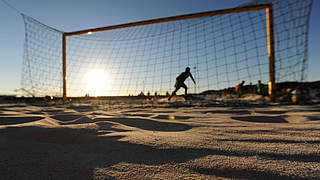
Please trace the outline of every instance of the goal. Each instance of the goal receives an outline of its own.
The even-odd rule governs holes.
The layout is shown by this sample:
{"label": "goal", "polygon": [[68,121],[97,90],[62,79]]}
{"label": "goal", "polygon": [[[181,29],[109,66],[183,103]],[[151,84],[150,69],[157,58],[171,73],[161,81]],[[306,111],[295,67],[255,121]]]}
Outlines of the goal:
{"label": "goal", "polygon": [[189,66],[197,84],[187,79],[188,92],[198,94],[212,90],[219,90],[235,86],[242,81],[255,84],[259,80],[268,85],[269,95],[273,97],[276,83],[283,81],[303,81],[306,75],[309,17],[313,0],[259,0],[234,8],[142,21],[131,23],[70,32],[64,32],[50,27],[28,16],[23,15],[26,31],[22,77],[22,87],[39,97],[47,95],[63,97],[100,96],[118,96],[137,95],[141,93],[164,95],[172,92],[176,77]]}

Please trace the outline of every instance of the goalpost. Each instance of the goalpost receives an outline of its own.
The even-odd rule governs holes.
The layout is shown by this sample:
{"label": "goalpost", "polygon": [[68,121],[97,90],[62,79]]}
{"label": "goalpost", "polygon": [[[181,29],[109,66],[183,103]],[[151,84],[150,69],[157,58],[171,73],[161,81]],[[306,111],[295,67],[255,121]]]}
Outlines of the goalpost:
{"label": "goalpost", "polygon": [[187,78],[186,82],[190,93],[199,94],[206,94],[236,86],[240,82],[245,80],[247,85],[254,84],[259,80],[268,85],[268,95],[274,99],[276,83],[283,81],[301,81],[305,79],[307,56],[309,19],[313,0],[255,0],[245,5],[235,8],[169,17],[111,26],[83,30],[72,32],[64,32],[48,26],[32,18],[22,14],[25,24],[26,33],[24,48],[24,56],[22,76],[22,87],[38,96],[48,95],[62,97],[65,101],[67,97],[100,96],[120,96],[137,95],[141,93],[164,95],[172,92],[176,77],[187,67],[191,67],[191,71],[196,81],[196,86]]}

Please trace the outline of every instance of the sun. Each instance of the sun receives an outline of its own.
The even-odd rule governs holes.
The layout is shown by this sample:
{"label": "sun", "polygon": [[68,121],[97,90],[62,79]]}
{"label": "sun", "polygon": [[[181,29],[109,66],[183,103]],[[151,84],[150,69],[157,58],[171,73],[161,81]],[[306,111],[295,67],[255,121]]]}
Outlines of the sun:
{"label": "sun", "polygon": [[86,88],[87,92],[85,93],[89,93],[90,96],[103,96],[108,95],[108,93],[110,90],[111,85],[110,82],[110,77],[107,72],[104,71],[100,69],[92,69],[87,72],[85,78],[86,84]]}

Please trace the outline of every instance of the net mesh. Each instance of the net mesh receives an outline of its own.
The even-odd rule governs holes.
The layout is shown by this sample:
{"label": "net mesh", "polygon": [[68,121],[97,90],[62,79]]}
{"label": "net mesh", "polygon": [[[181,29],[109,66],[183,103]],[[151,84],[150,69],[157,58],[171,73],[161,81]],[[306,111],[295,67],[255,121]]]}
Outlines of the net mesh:
{"label": "net mesh", "polygon": [[[266,15],[265,10],[235,13],[168,22],[113,30],[74,36],[68,36],[66,42],[67,66],[67,96],[112,96],[137,95],[141,92],[162,95],[173,90],[177,76],[187,67],[191,67],[191,73],[196,81],[195,85],[189,78],[185,81],[189,93],[199,93],[211,90],[219,90],[224,88],[233,87],[243,80],[247,83],[256,83],[259,79],[264,83],[268,83],[268,61]],[[259,0],[248,3],[243,6],[272,3],[274,7],[274,25],[276,82],[291,81],[301,81],[306,78],[309,17],[313,0]],[[23,15],[25,26],[25,33],[24,55],[22,77],[22,87],[37,96],[62,96],[62,38],[63,32],[45,25],[30,17]]]}

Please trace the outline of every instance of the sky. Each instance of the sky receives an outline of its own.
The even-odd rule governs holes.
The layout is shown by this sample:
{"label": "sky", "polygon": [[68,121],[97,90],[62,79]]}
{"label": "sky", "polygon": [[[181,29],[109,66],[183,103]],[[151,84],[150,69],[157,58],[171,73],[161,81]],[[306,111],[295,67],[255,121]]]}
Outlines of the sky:
{"label": "sky", "polygon": [[[216,10],[230,8],[248,2],[247,0],[67,0],[56,0],[52,1],[46,0],[6,0],[11,5],[23,13],[47,25],[65,32],[70,32],[85,29],[115,25],[145,20],[199,12]],[[15,10],[7,6],[0,0],[0,94],[16,94],[15,90],[20,88],[24,35],[24,26],[22,18]],[[309,56],[307,81],[311,81],[320,80],[320,55],[319,46],[320,38],[319,34],[320,30],[320,24],[318,19],[320,16],[320,0],[314,0],[311,14],[309,34],[309,47],[308,56]]]}

